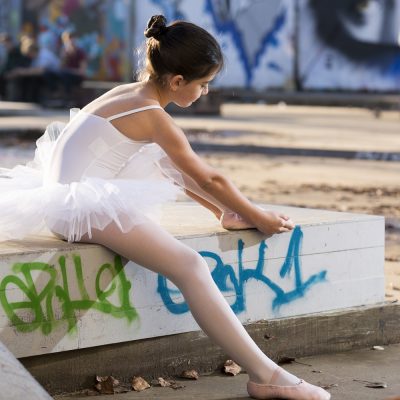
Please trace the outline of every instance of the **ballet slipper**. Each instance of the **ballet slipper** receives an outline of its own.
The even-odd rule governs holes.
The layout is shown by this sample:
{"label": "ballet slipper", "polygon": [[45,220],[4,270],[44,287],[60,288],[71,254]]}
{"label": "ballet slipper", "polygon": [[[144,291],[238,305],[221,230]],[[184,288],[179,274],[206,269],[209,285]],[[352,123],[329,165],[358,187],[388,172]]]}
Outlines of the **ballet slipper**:
{"label": "ballet slipper", "polygon": [[332,397],[328,392],[321,388],[310,384],[301,379],[298,384],[291,386],[282,386],[266,384],[260,384],[250,381],[247,384],[247,389],[250,397],[263,400],[268,399],[272,399],[303,400],[328,400]]}

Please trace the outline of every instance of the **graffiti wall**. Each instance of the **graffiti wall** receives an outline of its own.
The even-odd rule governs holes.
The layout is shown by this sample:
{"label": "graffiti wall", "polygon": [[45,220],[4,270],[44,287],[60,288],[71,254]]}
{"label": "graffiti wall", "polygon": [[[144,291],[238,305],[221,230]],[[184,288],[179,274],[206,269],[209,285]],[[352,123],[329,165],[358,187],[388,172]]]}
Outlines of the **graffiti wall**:
{"label": "graffiti wall", "polygon": [[238,1],[220,0],[151,0],[136,10],[135,38],[137,46],[142,37],[145,23],[152,14],[163,13],[170,20],[182,18],[198,23],[216,36],[223,47],[227,62],[227,69],[213,84],[218,87],[244,87],[262,91],[268,88],[310,89],[392,91],[400,90],[400,0],[342,0],[338,1],[320,0],[242,0]]}
{"label": "graffiti wall", "polygon": [[303,89],[378,90],[391,92],[400,90],[400,0],[341,0],[337,1],[321,0],[301,0],[299,8],[299,46],[298,50],[299,60],[299,78]]}
{"label": "graffiti wall", "polygon": [[21,7],[21,0],[2,0],[0,3],[0,32],[6,32],[15,37],[18,35],[21,23],[20,18],[21,20],[21,14],[19,11]]}
{"label": "graffiti wall", "polygon": [[143,33],[146,24],[151,15],[163,13],[168,20],[183,19],[191,21],[200,25],[216,36],[222,47],[225,55],[227,68],[216,80],[214,85],[218,87],[250,87],[260,91],[268,87],[283,87],[290,86],[293,78],[293,48],[292,44],[294,23],[294,2],[289,0],[245,0],[237,1],[215,0],[151,0],[136,8],[135,31],[136,46],[140,46],[143,39]]}
{"label": "graffiti wall", "polygon": [[197,23],[216,36],[224,51],[227,67],[214,82],[214,86],[231,89],[240,88],[249,88],[260,91],[270,89],[383,91],[391,92],[400,90],[400,0],[180,0],[37,0],[26,2],[18,0],[3,0],[0,5],[0,30],[12,33],[16,36],[20,32],[38,35],[46,42],[53,40],[57,48],[57,39],[64,28],[77,31],[79,46],[86,52],[88,61],[87,76],[93,79],[131,81],[141,65],[145,26],[151,15],[163,13],[169,21],[183,19]]}
{"label": "graffiti wall", "polygon": [[64,30],[76,32],[78,46],[85,52],[87,65],[86,74],[88,78],[104,80],[130,80],[132,76],[131,65],[132,46],[130,37],[132,12],[132,2],[128,0],[57,0],[50,1],[37,0],[21,3],[19,7],[14,8],[14,12],[20,16],[20,30],[19,35],[29,35],[37,38],[39,47],[44,46],[50,49],[56,54],[60,54],[61,37]]}
{"label": "graffiti wall", "polygon": [[[180,291],[164,277],[123,259],[99,246],[58,244],[54,240],[50,243],[41,242],[37,250],[31,243],[29,252],[7,252],[3,247],[0,259],[0,340],[18,357],[49,353],[172,334],[199,330]],[[337,223],[337,213],[332,213],[334,222],[298,227],[292,232],[266,239],[254,231],[241,231],[215,235],[188,235],[180,239],[201,254],[209,265],[213,278],[234,312],[243,323],[306,314],[379,302],[384,300],[383,249],[383,219],[379,217],[353,217],[353,222]],[[197,218],[204,215],[206,221],[212,217],[198,206]]]}

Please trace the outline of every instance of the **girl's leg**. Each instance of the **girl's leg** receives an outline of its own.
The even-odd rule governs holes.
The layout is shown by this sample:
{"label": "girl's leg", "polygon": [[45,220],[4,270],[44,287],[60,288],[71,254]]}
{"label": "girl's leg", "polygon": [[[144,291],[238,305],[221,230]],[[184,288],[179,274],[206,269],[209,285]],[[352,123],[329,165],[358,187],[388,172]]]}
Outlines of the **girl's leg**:
{"label": "girl's leg", "polygon": [[180,242],[158,225],[150,221],[136,227],[128,233],[122,233],[115,224],[111,224],[102,231],[94,231],[92,239],[85,238],[81,241],[97,243],[101,244],[128,259],[166,277],[180,289],[194,317],[203,331],[231,357],[246,369],[252,382],[263,384],[273,383],[277,385],[295,385],[299,383],[299,379],[280,368],[262,352],[248,334],[226,301],[213,280],[207,264],[199,254]]}

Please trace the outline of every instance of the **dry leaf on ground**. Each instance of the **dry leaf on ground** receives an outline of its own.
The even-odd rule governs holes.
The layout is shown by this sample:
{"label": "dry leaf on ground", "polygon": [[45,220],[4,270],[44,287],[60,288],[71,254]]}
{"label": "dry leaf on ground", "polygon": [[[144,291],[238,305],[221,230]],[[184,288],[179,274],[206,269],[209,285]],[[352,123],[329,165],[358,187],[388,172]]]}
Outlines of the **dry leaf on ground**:
{"label": "dry leaf on ground", "polygon": [[199,379],[199,374],[196,370],[192,369],[193,370],[186,370],[182,372],[181,377],[187,379],[192,379],[196,380]]}
{"label": "dry leaf on ground", "polygon": [[114,388],[114,393],[117,394],[130,392],[132,390],[131,385],[127,384],[120,384],[120,385]]}
{"label": "dry leaf on ground", "polygon": [[171,382],[168,381],[161,377],[158,377],[157,382],[158,380],[158,384],[162,387],[169,387],[171,386]]}
{"label": "dry leaf on ground", "polygon": [[136,391],[142,391],[150,387],[149,383],[144,379],[141,377],[133,377],[132,380],[132,388]]}
{"label": "dry leaf on ground", "polygon": [[176,390],[179,389],[181,389],[185,387],[186,386],[175,381],[170,381],[171,385],[170,387]]}
{"label": "dry leaf on ground", "polygon": [[242,369],[241,368],[241,367],[232,360],[227,360],[224,364],[224,372],[227,374],[235,376],[236,375],[240,373]]}
{"label": "dry leaf on ground", "polygon": [[111,376],[96,376],[96,381],[98,382],[95,386],[96,389],[102,394],[114,394],[115,392],[115,388],[119,385],[119,381],[113,377]]}
{"label": "dry leaf on ground", "polygon": [[185,387],[185,385],[178,383],[175,380],[162,378],[163,377],[158,377],[157,380],[152,380],[152,385],[154,386],[169,387],[173,389],[180,389]]}

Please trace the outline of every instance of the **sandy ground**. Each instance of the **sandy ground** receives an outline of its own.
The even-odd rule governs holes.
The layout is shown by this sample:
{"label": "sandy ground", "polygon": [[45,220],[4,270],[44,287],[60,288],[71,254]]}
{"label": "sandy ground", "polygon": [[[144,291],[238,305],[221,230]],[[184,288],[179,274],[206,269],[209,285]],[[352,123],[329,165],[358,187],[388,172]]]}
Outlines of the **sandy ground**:
{"label": "sandy ground", "polygon": [[386,216],[386,243],[385,256],[386,300],[400,300],[400,163],[375,161],[331,159],[326,158],[265,156],[261,155],[245,155],[208,153],[202,155],[208,162],[230,177],[234,182],[248,197],[257,202],[315,208],[370,214],[382,215]]}

